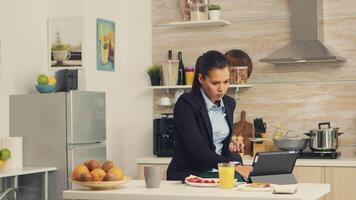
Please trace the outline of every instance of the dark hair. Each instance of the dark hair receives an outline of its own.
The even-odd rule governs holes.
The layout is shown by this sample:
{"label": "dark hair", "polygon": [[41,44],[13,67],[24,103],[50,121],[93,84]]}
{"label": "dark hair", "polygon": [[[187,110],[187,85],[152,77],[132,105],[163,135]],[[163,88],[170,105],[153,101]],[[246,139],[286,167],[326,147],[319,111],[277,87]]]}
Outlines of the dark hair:
{"label": "dark hair", "polygon": [[252,61],[248,54],[241,50],[234,49],[225,53],[226,59],[227,59],[230,66],[247,66],[248,68],[248,76],[249,78],[252,72],[253,67],[252,65]]}
{"label": "dark hair", "polygon": [[194,78],[192,87],[192,91],[195,92],[199,92],[201,87],[201,85],[198,78],[198,75],[201,74],[204,79],[212,69],[222,69],[228,66],[228,62],[223,54],[217,51],[212,50],[205,53],[198,58],[196,62]]}

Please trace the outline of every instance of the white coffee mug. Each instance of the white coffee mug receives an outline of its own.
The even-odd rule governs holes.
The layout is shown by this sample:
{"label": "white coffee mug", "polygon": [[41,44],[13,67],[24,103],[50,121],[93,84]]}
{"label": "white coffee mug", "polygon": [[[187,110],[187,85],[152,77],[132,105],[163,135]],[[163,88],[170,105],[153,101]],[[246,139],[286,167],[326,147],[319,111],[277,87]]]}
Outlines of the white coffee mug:
{"label": "white coffee mug", "polygon": [[54,60],[59,61],[64,61],[69,59],[71,55],[70,52],[66,51],[53,51],[53,56]]}
{"label": "white coffee mug", "polygon": [[159,188],[161,180],[161,170],[160,166],[156,165],[151,165],[149,166],[144,166],[144,175],[146,188]]}
{"label": "white coffee mug", "polygon": [[170,106],[172,103],[171,99],[168,97],[163,97],[157,101],[157,104],[163,106]]}

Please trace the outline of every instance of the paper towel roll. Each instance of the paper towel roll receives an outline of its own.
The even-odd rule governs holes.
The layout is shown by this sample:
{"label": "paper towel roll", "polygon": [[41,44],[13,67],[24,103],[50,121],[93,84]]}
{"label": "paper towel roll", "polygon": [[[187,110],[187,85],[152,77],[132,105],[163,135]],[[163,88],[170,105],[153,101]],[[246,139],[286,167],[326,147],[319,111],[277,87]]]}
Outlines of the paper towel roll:
{"label": "paper towel roll", "polygon": [[2,138],[1,139],[1,148],[8,148],[11,152],[11,157],[7,160],[4,168],[7,169],[19,169],[23,168],[23,138],[21,137],[4,137]]}

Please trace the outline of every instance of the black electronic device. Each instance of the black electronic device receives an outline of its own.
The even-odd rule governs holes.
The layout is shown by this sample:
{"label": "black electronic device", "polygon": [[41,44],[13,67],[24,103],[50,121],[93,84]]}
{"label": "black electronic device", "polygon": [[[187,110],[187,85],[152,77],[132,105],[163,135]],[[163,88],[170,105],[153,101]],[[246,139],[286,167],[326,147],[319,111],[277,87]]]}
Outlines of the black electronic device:
{"label": "black electronic device", "polygon": [[158,156],[159,157],[171,157],[173,156],[174,146],[174,133],[173,122],[172,113],[162,113],[163,117],[156,119],[153,120],[153,151],[154,155]]}
{"label": "black electronic device", "polygon": [[296,184],[297,182],[293,174],[292,173],[297,159],[300,153],[296,151],[279,151],[277,152],[260,152],[255,155],[253,162],[253,169],[249,176],[247,182],[264,182],[276,184]]}
{"label": "black electronic device", "polygon": [[57,71],[55,75],[57,80],[56,88],[56,92],[68,92],[71,90],[77,90],[78,88],[78,72],[77,68],[76,70],[63,69],[65,70],[61,70]]}

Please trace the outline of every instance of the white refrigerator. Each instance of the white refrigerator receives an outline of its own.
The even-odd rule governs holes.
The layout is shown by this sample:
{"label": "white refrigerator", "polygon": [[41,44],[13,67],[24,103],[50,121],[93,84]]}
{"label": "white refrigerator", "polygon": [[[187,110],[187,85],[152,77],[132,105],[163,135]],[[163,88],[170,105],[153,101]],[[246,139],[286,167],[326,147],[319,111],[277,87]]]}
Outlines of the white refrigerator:
{"label": "white refrigerator", "polygon": [[57,171],[49,176],[49,199],[62,199],[62,192],[63,190],[72,188],[69,178],[73,169],[76,165],[84,163],[85,160],[96,159],[103,163],[106,159],[106,115],[105,92],[75,91],[56,93],[43,94],[10,95],[10,136],[18,136],[23,137],[23,162],[24,166],[57,167]]}

